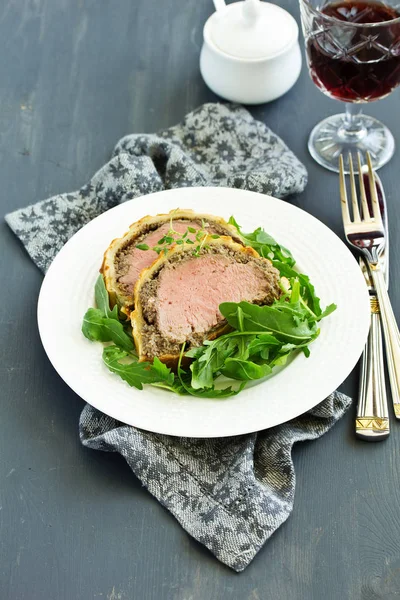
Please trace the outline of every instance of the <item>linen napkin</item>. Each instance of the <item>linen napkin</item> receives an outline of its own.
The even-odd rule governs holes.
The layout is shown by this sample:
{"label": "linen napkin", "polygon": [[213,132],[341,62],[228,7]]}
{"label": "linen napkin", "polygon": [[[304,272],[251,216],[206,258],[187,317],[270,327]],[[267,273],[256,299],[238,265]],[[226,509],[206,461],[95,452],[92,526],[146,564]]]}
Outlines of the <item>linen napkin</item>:
{"label": "linen napkin", "polygon": [[[176,518],[189,534],[210,549],[220,561],[237,571],[243,570],[275,530],[288,518],[293,506],[295,486],[295,476],[291,453],[294,443],[320,437],[343,415],[352,400],[336,391],[314,409],[290,422],[259,433],[220,439],[190,439],[154,434],[120,423],[86,404],[80,417],[79,430],[82,444],[93,449],[120,453],[143,484]],[[303,190],[307,180],[307,171],[279,137],[240,106],[209,103],[188,114],[180,125],[152,134],[128,135],[119,141],[109,162],[95,174],[89,183],[76,192],[58,195],[5,216],[6,221],[25,246],[32,259],[45,272],[58,251],[75,232],[96,216],[120,203],[153,192],[175,187],[220,185],[247,189],[283,198]],[[136,200],[142,202],[146,213],[144,198]]]}

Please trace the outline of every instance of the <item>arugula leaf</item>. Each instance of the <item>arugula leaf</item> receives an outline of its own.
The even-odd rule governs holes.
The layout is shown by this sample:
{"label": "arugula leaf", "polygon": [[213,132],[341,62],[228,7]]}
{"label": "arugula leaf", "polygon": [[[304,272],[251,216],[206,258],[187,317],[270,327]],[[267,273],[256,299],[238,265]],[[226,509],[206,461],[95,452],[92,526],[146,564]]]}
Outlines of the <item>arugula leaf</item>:
{"label": "arugula leaf", "polygon": [[238,231],[240,233],[241,228],[240,226],[235,219],[233,215],[231,215],[228,221],[228,224],[230,224],[234,226]]}
{"label": "arugula leaf", "polygon": [[299,308],[300,298],[300,283],[297,279],[292,282],[292,289],[290,297],[290,304],[292,308],[294,304],[295,306],[296,304],[296,308]]}
{"label": "arugula leaf", "polygon": [[271,367],[277,366],[281,366],[285,365],[289,357],[292,353],[294,351],[290,351],[283,354],[278,354],[270,364]]}
{"label": "arugula leaf", "polygon": [[297,280],[300,284],[300,293],[302,298],[317,319],[319,321],[322,317],[322,311],[320,305],[320,298],[315,294],[315,289],[308,276],[304,274],[299,273],[288,265],[278,260],[273,260],[272,263],[279,271],[281,275],[291,280]]}
{"label": "arugula leaf", "polygon": [[110,337],[108,332],[104,330],[103,323],[104,318],[103,313],[100,309],[93,308],[89,308],[85,314],[83,319],[82,326],[82,332],[84,336],[88,339],[92,341],[97,341],[106,342],[111,341]]}
{"label": "arugula leaf", "polygon": [[112,310],[110,308],[109,301],[109,297],[104,281],[103,276],[100,274],[97,279],[95,286],[95,299],[97,307],[105,316],[111,319],[114,319],[118,321],[118,308],[116,304]]}
{"label": "arugula leaf", "polygon": [[241,227],[236,221],[232,215],[228,222],[235,227],[246,245],[253,247],[262,257],[271,259],[272,260],[278,260],[291,266],[295,265],[295,261],[290,251],[286,248],[278,244],[274,238],[268,234],[260,227],[251,233],[244,233],[241,231]]}
{"label": "arugula leaf", "polygon": [[112,341],[119,347],[129,352],[134,351],[134,345],[132,337],[125,333],[122,323],[114,319],[104,317],[100,309],[89,308],[84,316],[82,326],[82,332],[87,339],[94,341],[108,342]]}
{"label": "arugula leaf", "polygon": [[234,390],[231,386],[220,389],[216,389],[213,384],[210,388],[194,388],[188,379],[188,374],[181,368],[182,359],[184,352],[185,344],[183,344],[181,350],[178,363],[177,371],[179,380],[184,391],[184,392],[193,396],[211,398],[223,398],[236,395],[243,389],[245,383],[241,384],[238,390]]}
{"label": "arugula leaf", "polygon": [[248,346],[248,353],[249,357],[254,358],[258,355],[264,360],[268,360],[271,351],[271,347],[275,349],[282,346],[282,344],[277,338],[270,334],[262,334],[255,336]]}
{"label": "arugula leaf", "polygon": [[243,324],[244,330],[253,333],[271,333],[278,339],[296,344],[303,343],[304,341],[313,339],[317,333],[317,328],[315,322],[311,324],[305,320],[295,324],[293,317],[286,309],[282,310],[279,304],[271,306],[260,306],[251,304],[247,302],[234,303],[226,302],[219,305],[220,312],[227,320],[230,325],[236,329],[238,328],[238,309],[242,309]]}
{"label": "arugula leaf", "polygon": [[207,340],[202,347],[195,349],[195,352],[191,351],[187,352],[185,356],[196,356],[196,360],[192,363],[190,367],[192,374],[191,385],[194,389],[207,388],[213,387],[214,378],[214,374],[218,372],[225,363],[225,360],[235,352],[238,344],[237,338],[225,335],[211,342]]}
{"label": "arugula leaf", "polygon": [[164,382],[154,382],[150,384],[153,387],[164,389],[171,392],[176,393],[180,395],[188,395],[186,391],[181,384],[179,380],[179,378],[174,378],[174,380],[172,384],[171,384]]}
{"label": "arugula leaf", "polygon": [[170,368],[167,367],[167,365],[161,362],[158,357],[155,357],[153,361],[152,367],[152,371],[160,378],[160,382],[164,382],[169,385],[173,385],[175,377]]}
{"label": "arugula leaf", "polygon": [[337,309],[337,305],[333,303],[329,305],[328,305],[322,313],[321,312],[320,319],[324,318],[332,313]]}
{"label": "arugula leaf", "polygon": [[207,349],[202,355],[202,360],[199,358],[192,363],[190,367],[192,374],[191,385],[194,389],[209,388],[213,387],[214,377],[214,370],[212,360],[213,354],[211,349]]}
{"label": "arugula leaf", "polygon": [[112,372],[117,374],[131,386],[141,390],[143,389],[143,384],[160,383],[164,382],[168,385],[173,385],[174,375],[166,366],[161,364],[158,358],[155,366],[147,362],[139,362],[135,360],[131,362],[126,362],[126,359],[130,358],[128,353],[121,349],[115,346],[109,346],[104,348],[103,353],[103,361]]}
{"label": "arugula leaf", "polygon": [[110,339],[109,341],[113,341],[119,348],[123,349],[128,352],[131,352],[135,350],[134,343],[132,337],[128,335],[125,331],[123,326],[121,322],[105,317],[103,320],[103,327],[106,332],[108,332]]}
{"label": "arugula leaf", "polygon": [[235,358],[228,358],[225,362],[225,364],[222,370],[222,374],[232,379],[245,380],[245,381],[259,379],[264,377],[272,372],[272,368],[267,364],[260,365],[248,360],[242,360]]}
{"label": "arugula leaf", "polygon": [[182,388],[185,394],[188,394],[192,396],[207,398],[225,398],[233,396],[238,394],[244,388],[245,382],[236,390],[229,386],[221,389],[213,387],[205,389],[193,389],[190,385],[186,385],[182,384]]}

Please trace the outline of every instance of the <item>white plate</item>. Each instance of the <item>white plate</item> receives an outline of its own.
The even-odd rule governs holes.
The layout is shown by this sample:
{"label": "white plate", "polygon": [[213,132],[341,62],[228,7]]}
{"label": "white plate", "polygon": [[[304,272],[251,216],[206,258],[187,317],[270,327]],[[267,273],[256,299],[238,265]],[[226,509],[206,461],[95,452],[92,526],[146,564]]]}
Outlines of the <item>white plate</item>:
{"label": "white plate", "polygon": [[[43,282],[38,303],[38,319],[40,335],[46,352],[55,369],[68,385],[88,403],[116,419],[149,431],[179,436],[202,437],[230,436],[265,429],[286,421],[314,407],[340,385],[354,367],[364,347],[370,322],[368,293],[362,274],[354,258],[339,238],[318,220],[300,209],[280,200],[253,192],[224,188],[182,188],[153,194],[124,203],[98,217],[80,230],[63,248],[53,262]],[[324,306],[332,302],[338,305],[338,310],[321,323],[321,334],[311,347],[311,356],[298,355],[287,367],[268,380],[244,390],[237,396],[226,399],[205,399],[174,394],[147,386],[142,392],[130,387],[106,368],[102,361],[102,344],[89,342],[81,333],[81,322],[86,309],[94,304],[94,286],[104,251],[113,238],[121,236],[131,223],[148,214],[164,213],[178,207],[214,214],[228,218],[232,213],[247,232],[261,226],[294,254],[299,270],[309,275]]]}

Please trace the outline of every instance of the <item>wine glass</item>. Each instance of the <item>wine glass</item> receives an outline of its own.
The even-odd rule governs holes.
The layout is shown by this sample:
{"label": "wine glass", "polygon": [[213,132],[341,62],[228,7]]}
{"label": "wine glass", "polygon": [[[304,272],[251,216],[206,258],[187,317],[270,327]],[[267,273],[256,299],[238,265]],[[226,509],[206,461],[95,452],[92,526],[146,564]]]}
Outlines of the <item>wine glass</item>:
{"label": "wine glass", "polygon": [[317,162],[328,169],[338,172],[338,158],[340,154],[358,150],[364,158],[367,151],[371,154],[373,165],[376,170],[389,161],[394,152],[395,145],[393,136],[387,127],[375,118],[362,114],[362,104],[386,97],[400,82],[400,5],[391,0],[384,4],[373,0],[343,0],[328,2],[321,0],[300,0],[302,26],[305,40],[308,68],[313,82],[329,97],[345,102],[345,113],[331,116],[316,125],[311,133],[308,144],[309,151]]}

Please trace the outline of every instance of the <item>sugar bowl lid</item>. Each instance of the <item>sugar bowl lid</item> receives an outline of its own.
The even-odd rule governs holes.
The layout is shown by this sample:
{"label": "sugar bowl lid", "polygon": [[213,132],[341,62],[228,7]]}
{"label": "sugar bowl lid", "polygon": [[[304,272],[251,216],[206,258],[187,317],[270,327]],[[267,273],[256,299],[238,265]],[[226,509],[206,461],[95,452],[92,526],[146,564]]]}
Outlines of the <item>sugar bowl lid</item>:
{"label": "sugar bowl lid", "polygon": [[257,0],[246,0],[225,5],[224,0],[214,0],[216,11],[209,21],[209,38],[220,51],[235,57],[245,59],[259,59],[272,57],[280,53],[298,39],[298,26],[293,17],[285,10],[274,4]]}

